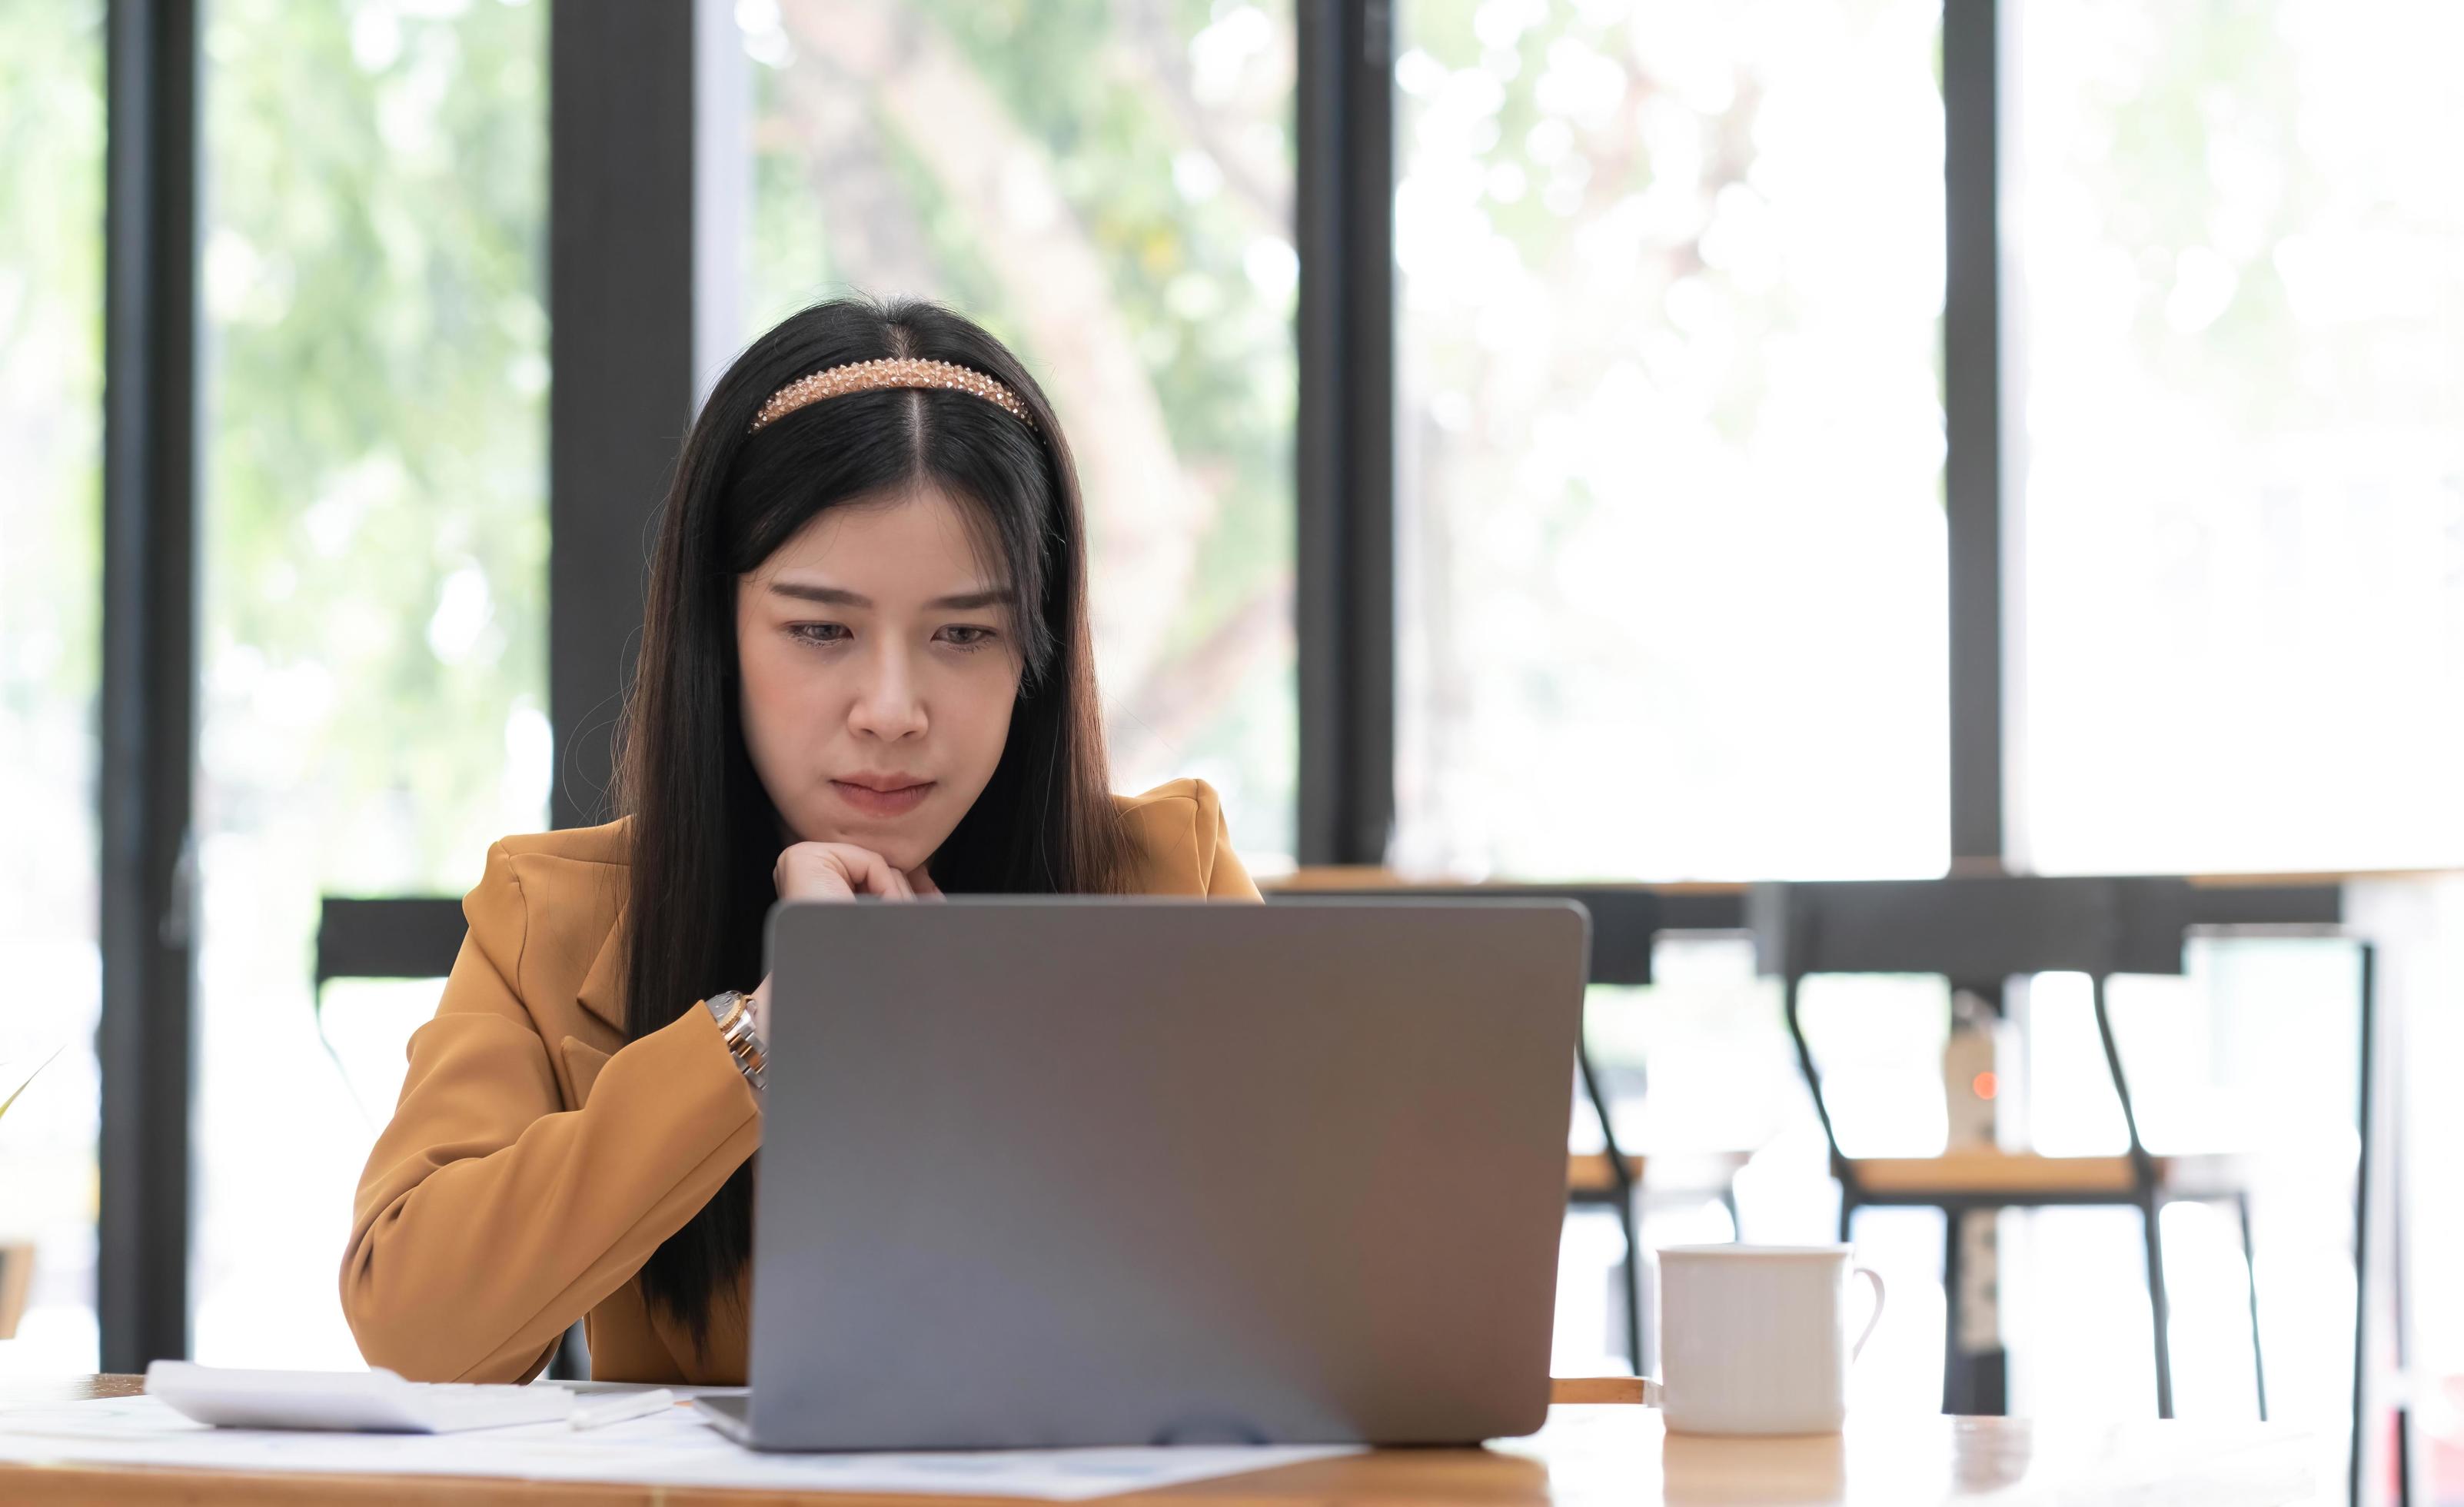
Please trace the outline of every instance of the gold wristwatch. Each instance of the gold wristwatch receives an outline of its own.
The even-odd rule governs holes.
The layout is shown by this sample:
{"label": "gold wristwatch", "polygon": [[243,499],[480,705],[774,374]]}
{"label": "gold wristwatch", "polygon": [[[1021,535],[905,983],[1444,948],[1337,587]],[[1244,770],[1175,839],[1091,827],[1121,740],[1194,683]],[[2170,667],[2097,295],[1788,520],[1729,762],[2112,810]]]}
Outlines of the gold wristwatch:
{"label": "gold wristwatch", "polygon": [[754,1029],[751,996],[736,990],[724,990],[704,1002],[717,1023],[723,1040],[741,1074],[757,1092],[765,1089],[766,1054],[762,1041]]}

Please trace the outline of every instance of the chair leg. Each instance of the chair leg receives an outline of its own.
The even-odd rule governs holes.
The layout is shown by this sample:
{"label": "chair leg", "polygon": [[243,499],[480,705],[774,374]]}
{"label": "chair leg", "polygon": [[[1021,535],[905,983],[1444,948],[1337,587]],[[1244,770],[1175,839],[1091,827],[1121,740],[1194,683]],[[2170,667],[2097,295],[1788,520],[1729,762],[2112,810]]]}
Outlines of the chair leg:
{"label": "chair leg", "polygon": [[1743,1244],[1742,1223],[1733,1180],[1722,1184],[1719,1193],[1719,1199],[1731,1222],[1732,1240]]}
{"label": "chair leg", "polygon": [[1639,1233],[1639,1216],[1636,1208],[1640,1192],[1637,1188],[1633,1194],[1618,1201],[1620,1222],[1625,1243],[1624,1272],[1625,1279],[1625,1341],[1627,1353],[1635,1376],[1646,1375],[1643,1335],[1642,1273]]}
{"label": "chair leg", "polygon": [[2261,1337],[2250,1196],[2246,1188],[2233,1194],[2238,1218],[2242,1250],[2245,1261],[2254,1369],[2258,1415],[2261,1422],[2267,1421],[2268,1409]]}
{"label": "chair leg", "polygon": [[2148,1290],[2151,1302],[2157,1399],[2160,1420],[2174,1417],[2169,1349],[2169,1309],[2164,1273],[2160,1214],[2161,1201],[2151,1196],[2139,1205],[2143,1215]]}
{"label": "chair leg", "polygon": [[1944,1246],[1942,1267],[1942,1282],[1945,1298],[1945,1350],[1942,1411],[1955,1414],[1969,1402],[1961,1383],[1962,1371],[1960,1361],[1961,1222],[1959,1213],[1948,1207],[1941,1209],[1944,1225]]}
{"label": "chair leg", "polygon": [[1852,1244],[1853,1220],[1857,1209],[1856,1205],[1843,1185],[1837,1223],[1837,1237],[1840,1244]]}

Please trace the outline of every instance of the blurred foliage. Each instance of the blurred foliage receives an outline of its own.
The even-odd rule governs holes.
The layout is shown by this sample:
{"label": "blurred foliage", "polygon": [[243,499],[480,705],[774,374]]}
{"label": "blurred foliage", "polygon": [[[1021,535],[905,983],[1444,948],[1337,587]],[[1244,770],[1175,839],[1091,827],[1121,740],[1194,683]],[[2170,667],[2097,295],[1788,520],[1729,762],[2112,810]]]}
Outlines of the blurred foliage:
{"label": "blurred foliage", "polygon": [[[1255,287],[1242,260],[1253,235],[1292,235],[1288,223],[1257,224],[1223,191],[1196,195],[1181,186],[1175,160],[1193,145],[1154,92],[1123,68],[1088,65],[1124,47],[1117,6],[1103,0],[919,0],[916,9],[939,22],[1031,139],[1051,154],[1069,204],[1104,255],[1114,301],[1131,324],[1185,466],[1226,469],[1233,475],[1175,642],[1181,647],[1292,569],[1292,430],[1296,381],[1288,294]],[[1179,0],[1167,23],[1171,40],[1184,43],[1227,7]],[[935,246],[945,267],[962,268],[1001,255],[1001,249],[948,236]],[[1293,23],[1287,6],[1245,7],[1286,33]],[[1284,131],[1277,166],[1289,173],[1289,136]],[[987,298],[986,317],[1002,323],[1006,312]]]}
{"label": "blurred foliage", "polygon": [[1396,6],[1398,513],[1397,867],[1460,875],[1685,878],[1938,872],[1947,848],[1938,333],[1942,265],[1938,8],[1920,0],[1741,0],[1716,6],[1419,0]]}
{"label": "blurred foliage", "polygon": [[0,933],[49,941],[93,934],[91,784],[99,650],[99,596],[100,489],[102,131],[102,6],[66,0],[58,4],[0,6],[0,765],[8,768],[15,796],[0,813],[0,849],[12,859],[0,887],[10,910]]}
{"label": "blurred foliage", "polygon": [[2166,317],[2180,250],[2211,246],[2220,227],[2235,219],[2250,187],[2244,175],[2218,174],[2211,164],[2228,153],[2273,163],[2283,179],[2252,240],[2270,248],[2332,209],[2333,186],[2318,180],[2299,139],[2302,99],[2293,48],[2271,6],[2190,7],[2164,5],[2163,45],[2112,56],[2078,100],[2093,134],[2073,168],[2099,176],[2092,211],[2108,236],[2141,261],[2144,277],[2133,300],[2131,339],[2137,354],[2172,385],[2214,394],[2222,408],[2261,430],[2299,421],[2313,399],[2284,375],[2299,368],[2304,337],[2278,272],[2265,255],[2240,259],[2233,296],[2221,316],[2201,329],[2184,332]]}
{"label": "blurred foliage", "polygon": [[328,888],[377,890],[464,887],[484,843],[506,830],[544,826],[507,735],[518,714],[536,718],[544,701],[545,6],[535,4],[217,0],[205,21],[206,744],[209,831],[306,817],[322,831],[315,850]]}
{"label": "blurred foliage", "polygon": [[77,1311],[91,1307],[99,1077],[92,1042],[99,1005],[96,768],[99,727],[103,143],[103,8],[99,0],[57,0],[44,4],[0,4],[0,763],[10,797],[0,808],[0,973],[20,985],[0,1017],[0,1243],[13,1247],[8,1263],[33,1262],[24,1306],[0,1302],[0,1337],[21,1366],[91,1371],[95,1349],[78,1335]]}
{"label": "blurred foliage", "polygon": [[[754,271],[747,313],[756,330],[809,300],[853,287],[878,296],[919,295],[949,300],[997,332],[1050,385],[1055,332],[1037,329],[1039,288],[1005,258],[1089,255],[1160,416],[1180,476],[1204,501],[1194,565],[1138,684],[1107,684],[1124,781],[1197,772],[1225,784],[1238,844],[1263,852],[1290,852],[1296,748],[1289,611],[1265,631],[1252,626],[1287,598],[1293,563],[1294,277],[1289,216],[1291,7],[1176,0],[926,0],[894,9],[787,3],[783,28],[773,6],[743,9],[756,74]],[[1015,165],[1023,152],[1059,190],[1066,215],[1024,244],[986,236],[979,184],[954,181],[932,133],[962,127],[902,117],[893,100],[902,69],[923,77],[945,56],[963,68],[999,121],[1005,192],[1024,192]],[[1072,410],[1070,391],[1053,391],[1081,456],[1109,443],[1118,414]],[[798,90],[864,94],[853,115],[834,116],[799,106]],[[898,33],[885,59],[838,38],[873,24]],[[1192,698],[1205,703],[1195,715],[1146,711]],[[1089,495],[1090,513],[1138,502]],[[847,187],[858,179],[886,186],[870,198]],[[1060,338],[1096,342],[1105,334],[1070,327]]]}
{"label": "blurred foliage", "polygon": [[2464,799],[2448,754],[2464,736],[2464,181],[2453,162],[2464,116],[2447,61],[2464,42],[2464,10],[2409,0],[2275,0],[2263,5],[2081,0],[2021,10],[2013,42],[2013,172],[2028,208],[2006,231],[2006,257],[2019,299],[2015,486],[2027,512],[2023,811],[2032,863],[2048,872],[2307,872],[2444,868],[2464,854]]}
{"label": "blurred foliage", "polygon": [[[544,696],[545,7],[503,0],[215,0],[205,12],[203,228],[204,831],[313,829],[318,883],[337,890],[459,889],[488,836],[543,821],[530,759]],[[940,29],[1052,167],[1104,269],[1183,467],[1214,504],[1166,654],[1200,654],[1243,610],[1289,588],[1292,375],[1288,224],[1188,183],[1186,121],[1119,61],[1124,44],[1111,7],[1087,4],[917,7],[915,17]],[[1260,654],[1192,744],[1194,757],[1262,770],[1246,791],[1269,848],[1288,846],[1292,719],[1288,634]],[[73,218],[29,211],[99,201],[98,181],[47,179],[49,156],[19,148],[0,188],[9,235],[43,241],[8,259],[63,293],[54,307],[99,311],[99,269]],[[756,296],[828,291],[827,239],[793,154],[757,151]],[[952,297],[1016,339],[988,265],[1001,252],[968,239],[923,160],[892,144],[892,166],[931,235],[936,280],[920,291]],[[65,65],[67,38],[99,27],[99,6],[0,11],[0,69],[99,95],[94,72]],[[9,551],[53,577],[94,540],[90,522]],[[51,116],[31,85],[0,95],[0,139],[15,144]],[[1177,43],[1214,22],[1215,10],[1176,0],[1135,19]],[[48,697],[93,678],[90,631],[64,632]],[[1271,157],[1288,179],[1287,100],[1274,113]],[[1270,18],[1288,51],[1288,10]],[[30,318],[16,298],[0,317]]]}

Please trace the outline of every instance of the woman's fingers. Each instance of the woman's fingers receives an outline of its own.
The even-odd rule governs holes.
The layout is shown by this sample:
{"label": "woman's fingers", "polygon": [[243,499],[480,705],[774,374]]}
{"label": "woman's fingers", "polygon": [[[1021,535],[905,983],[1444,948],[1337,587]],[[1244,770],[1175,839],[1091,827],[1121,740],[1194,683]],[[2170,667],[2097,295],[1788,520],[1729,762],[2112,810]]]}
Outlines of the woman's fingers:
{"label": "woman's fingers", "polygon": [[863,894],[890,899],[914,899],[918,893],[906,875],[876,852],[851,844],[808,842],[792,845],[781,853],[774,869],[774,883],[781,898],[831,900],[849,899]]}
{"label": "woman's fingers", "polygon": [[856,882],[858,892],[887,898],[913,899],[915,895],[905,876],[877,853],[848,845],[833,845],[851,866],[850,875]]}
{"label": "woman's fingers", "polygon": [[932,879],[924,867],[920,865],[906,875],[916,898],[936,900],[945,898],[943,893]]}
{"label": "woman's fingers", "polygon": [[826,844],[799,843],[782,852],[774,869],[774,883],[780,898],[786,899],[825,900],[850,900],[857,892],[845,865],[826,851]]}

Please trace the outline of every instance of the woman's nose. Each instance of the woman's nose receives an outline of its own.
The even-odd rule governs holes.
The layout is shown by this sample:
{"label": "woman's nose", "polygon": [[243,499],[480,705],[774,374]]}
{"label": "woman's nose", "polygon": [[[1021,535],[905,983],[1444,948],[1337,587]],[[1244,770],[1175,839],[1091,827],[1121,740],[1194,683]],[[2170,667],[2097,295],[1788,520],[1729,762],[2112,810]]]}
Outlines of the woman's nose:
{"label": "woman's nose", "polygon": [[902,647],[885,642],[868,663],[868,672],[850,709],[849,726],[857,734],[887,740],[921,736],[929,723],[909,659]]}

